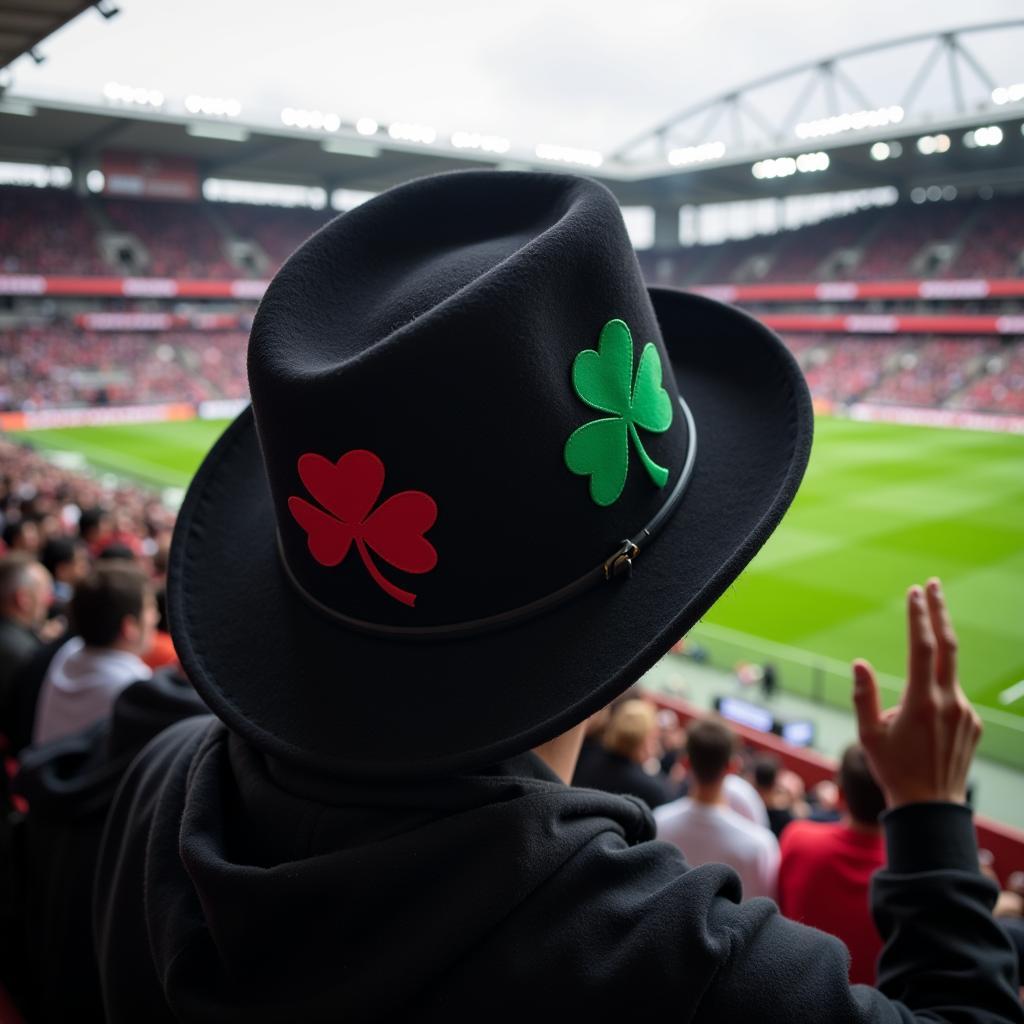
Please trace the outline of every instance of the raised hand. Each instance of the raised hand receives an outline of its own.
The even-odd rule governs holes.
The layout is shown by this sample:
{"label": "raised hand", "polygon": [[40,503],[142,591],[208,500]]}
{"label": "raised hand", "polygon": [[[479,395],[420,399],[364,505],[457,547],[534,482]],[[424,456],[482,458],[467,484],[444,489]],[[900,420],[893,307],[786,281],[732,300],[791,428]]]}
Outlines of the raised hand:
{"label": "raised hand", "polygon": [[921,801],[965,801],[969,766],[982,730],[982,723],[960,687],[957,676],[957,641],[939,581],[932,578],[924,589],[914,584],[907,593],[908,647],[908,669],[906,686],[899,706],[882,712],[876,675],[870,663],[859,659],[853,663],[854,688],[853,697],[861,742],[890,807]]}

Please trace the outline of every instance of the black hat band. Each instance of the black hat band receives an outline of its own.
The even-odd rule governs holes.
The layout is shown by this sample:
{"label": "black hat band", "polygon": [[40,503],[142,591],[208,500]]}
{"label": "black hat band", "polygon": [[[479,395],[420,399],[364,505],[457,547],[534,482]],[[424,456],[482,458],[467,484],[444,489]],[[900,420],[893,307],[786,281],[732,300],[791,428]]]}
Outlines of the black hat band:
{"label": "black hat band", "polygon": [[307,591],[298,580],[288,563],[279,530],[277,536],[280,559],[290,583],[306,602],[322,614],[347,627],[361,632],[393,639],[398,638],[437,640],[455,639],[489,632],[525,621],[562,604],[600,583],[630,575],[633,561],[654,537],[678,504],[692,476],[697,450],[696,426],[691,412],[683,397],[678,399],[687,427],[687,452],[679,478],[668,497],[651,521],[630,539],[623,540],[619,548],[599,565],[553,593],[516,608],[483,618],[460,623],[418,627],[384,625],[354,618],[330,608]]}

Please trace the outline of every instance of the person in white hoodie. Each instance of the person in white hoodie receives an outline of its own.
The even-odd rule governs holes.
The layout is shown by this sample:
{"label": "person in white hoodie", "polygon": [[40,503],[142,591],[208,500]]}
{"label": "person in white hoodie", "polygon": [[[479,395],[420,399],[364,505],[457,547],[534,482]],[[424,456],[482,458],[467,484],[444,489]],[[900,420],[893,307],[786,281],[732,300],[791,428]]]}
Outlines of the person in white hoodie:
{"label": "person in white hoodie", "polygon": [[71,607],[72,623],[77,635],[64,644],[54,656],[41,688],[34,724],[33,743],[37,745],[79,732],[110,714],[117,695],[130,684],[151,677],[152,671],[141,659],[152,643],[157,619],[157,607],[152,587],[143,572],[129,562],[118,561],[98,564],[88,578],[76,588]]}

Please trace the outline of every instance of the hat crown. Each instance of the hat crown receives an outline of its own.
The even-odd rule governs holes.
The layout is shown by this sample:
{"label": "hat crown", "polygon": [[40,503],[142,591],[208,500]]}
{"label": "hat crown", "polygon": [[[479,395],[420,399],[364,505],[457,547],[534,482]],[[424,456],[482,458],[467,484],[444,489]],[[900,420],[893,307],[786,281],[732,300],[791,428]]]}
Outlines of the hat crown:
{"label": "hat crown", "polygon": [[[455,625],[493,616],[539,601],[596,567],[658,513],[685,461],[687,439],[667,354],[618,206],[603,185],[571,176],[490,172],[444,174],[397,188],[330,222],[292,255],[269,286],[252,327],[249,374],[255,419],[273,499],[283,566],[300,589],[327,612],[385,628],[412,629]],[[567,453],[567,442],[585,423],[612,420],[608,453],[587,444]],[[627,459],[624,484],[597,488],[586,461]],[[628,405],[642,388],[653,405],[670,402],[670,423],[652,425]],[[615,328],[615,367],[602,331],[614,320],[629,329]],[[669,471],[660,485],[646,464]]]}

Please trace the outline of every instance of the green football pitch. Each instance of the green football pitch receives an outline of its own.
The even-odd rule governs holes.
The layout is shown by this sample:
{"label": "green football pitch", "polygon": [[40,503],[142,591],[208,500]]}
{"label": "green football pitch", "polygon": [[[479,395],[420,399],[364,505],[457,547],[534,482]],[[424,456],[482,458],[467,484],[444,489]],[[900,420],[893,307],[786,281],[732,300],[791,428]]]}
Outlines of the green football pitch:
{"label": "green football pitch", "polygon": [[[691,635],[724,666],[742,658],[776,663],[783,685],[848,707],[849,687],[846,665],[856,655],[871,659],[894,691],[905,660],[903,597],[907,585],[937,574],[943,579],[961,641],[961,679],[972,699],[988,707],[989,732],[1006,732],[998,746],[1024,748],[1024,700],[1024,672],[1024,437],[819,418],[810,468],[793,507],[766,547]],[[168,487],[184,487],[224,423],[192,422],[39,431],[25,436],[46,447],[79,454],[96,467]]]}

